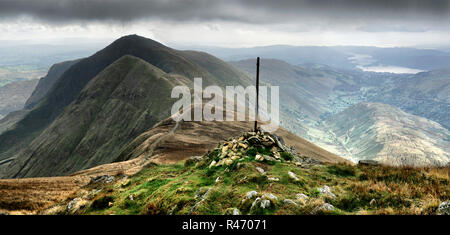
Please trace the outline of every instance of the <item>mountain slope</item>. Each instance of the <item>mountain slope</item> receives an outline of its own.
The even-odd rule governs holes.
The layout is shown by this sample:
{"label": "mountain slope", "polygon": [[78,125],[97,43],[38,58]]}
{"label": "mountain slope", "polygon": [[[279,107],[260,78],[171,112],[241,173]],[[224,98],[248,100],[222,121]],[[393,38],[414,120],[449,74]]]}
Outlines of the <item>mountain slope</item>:
{"label": "mountain slope", "polygon": [[65,71],[78,62],[80,61],[78,60],[75,60],[71,61],[67,61],[55,64],[51,66],[46,76],[40,79],[35,89],[31,95],[26,102],[24,108],[27,109],[32,109],[46,94],[51,88],[54,84],[61,76]]}
{"label": "mountain slope", "polygon": [[445,69],[419,73],[417,74],[393,80],[393,86],[380,90],[379,94],[370,99],[373,102],[380,102],[389,104],[398,107],[407,112],[416,115],[425,117],[441,124],[448,129],[450,126],[450,69]]}
{"label": "mountain slope", "polygon": [[13,82],[8,84],[4,86],[0,87],[0,119],[7,115],[10,112],[20,110],[23,108],[26,101],[28,99],[38,83],[37,78],[32,80]]}
{"label": "mountain slope", "polygon": [[445,128],[433,121],[420,117],[406,113],[399,109],[385,104],[375,103],[360,103],[349,108],[344,111],[329,118],[325,123],[329,130],[333,133],[340,144],[344,147],[348,154],[348,156],[358,160],[363,159],[373,159],[389,165],[402,166],[407,165],[411,166],[446,165],[450,160],[450,132]]}
{"label": "mountain slope", "polygon": [[43,176],[64,175],[83,169],[110,162],[121,149],[123,145],[151,127],[158,121],[170,115],[170,107],[172,103],[170,96],[172,87],[188,82],[190,80],[172,76],[138,58],[130,56],[124,56],[109,66],[87,84],[78,97],[41,135],[36,138],[19,158],[10,165],[7,174],[13,177]]}
{"label": "mountain slope", "polygon": [[107,47],[91,56],[81,60],[65,71],[52,87],[36,106],[12,129],[0,135],[0,159],[8,158],[16,154],[25,147],[58,117],[67,105],[74,101],[78,94],[90,80],[109,65],[124,55],[132,55],[141,59],[157,67],[166,73],[173,74],[177,74],[192,79],[195,77],[203,77],[204,86],[213,84],[226,85],[230,84],[237,85],[235,81],[248,81],[249,79],[246,75],[227,64],[222,63],[215,57],[209,56],[209,60],[214,59],[214,64],[219,64],[222,66],[211,66],[213,63],[206,63],[204,68],[194,61],[201,62],[202,56],[193,56],[199,52],[188,52],[178,51],[165,46],[155,41],[135,35],[128,35],[117,40]]}

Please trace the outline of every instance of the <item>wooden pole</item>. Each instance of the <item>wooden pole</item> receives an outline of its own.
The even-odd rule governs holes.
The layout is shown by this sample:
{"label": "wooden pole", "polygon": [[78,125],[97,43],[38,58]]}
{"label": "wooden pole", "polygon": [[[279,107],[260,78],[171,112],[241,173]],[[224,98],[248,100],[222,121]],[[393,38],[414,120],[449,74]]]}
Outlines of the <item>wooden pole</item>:
{"label": "wooden pole", "polygon": [[257,132],[257,125],[259,109],[259,71],[260,61],[260,57],[257,57],[256,70],[256,116],[255,120],[254,127],[255,132]]}

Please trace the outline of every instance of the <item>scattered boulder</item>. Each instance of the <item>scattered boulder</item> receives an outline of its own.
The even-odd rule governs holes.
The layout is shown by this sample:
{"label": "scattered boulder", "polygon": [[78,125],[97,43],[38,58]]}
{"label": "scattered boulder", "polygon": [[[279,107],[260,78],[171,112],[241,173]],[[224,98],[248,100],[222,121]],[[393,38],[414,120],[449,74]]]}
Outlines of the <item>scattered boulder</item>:
{"label": "scattered boulder", "polygon": [[224,214],[227,215],[241,215],[241,213],[239,209],[235,208],[230,208],[226,209]]}
{"label": "scattered boulder", "polygon": [[272,204],[270,200],[266,199],[263,199],[259,197],[257,197],[254,202],[253,202],[251,206],[250,211],[255,212],[259,210],[257,209],[263,209],[263,210],[271,207]]}
{"label": "scattered boulder", "polygon": [[295,164],[300,167],[308,167],[316,165],[320,165],[323,163],[319,161],[311,158],[309,157],[304,156],[300,156],[294,155],[294,160],[293,158],[294,164]]}
{"label": "scattered boulder", "polygon": [[67,209],[68,213],[72,214],[76,213],[81,209],[85,208],[89,203],[90,202],[86,200],[81,198],[76,198],[72,200],[67,204]]}
{"label": "scattered boulder", "polygon": [[336,197],[336,195],[331,192],[331,188],[325,185],[326,186],[321,187],[323,188],[318,188],[319,193],[327,197],[329,197],[333,199],[337,198]]}
{"label": "scattered boulder", "polygon": [[275,177],[269,177],[268,180],[271,181],[276,182],[280,180],[279,178]]}
{"label": "scattered boulder", "polygon": [[285,199],[284,198],[283,203],[291,205],[297,206],[297,202],[296,204],[293,200],[289,199]]}
{"label": "scattered boulder", "polygon": [[310,213],[314,215],[319,213],[320,212],[329,212],[334,210],[335,209],[334,206],[328,203],[325,203],[320,206],[318,206],[314,209],[312,209],[314,210]]}
{"label": "scattered boulder", "polygon": [[255,169],[262,175],[265,175],[267,173],[264,171],[265,170],[260,167],[256,167]]}
{"label": "scattered boulder", "polygon": [[271,204],[270,200],[264,199],[262,200],[261,201],[260,206],[262,209],[269,208]]}
{"label": "scattered boulder", "polygon": [[274,195],[271,193],[264,193],[261,198],[263,199],[267,199],[275,202],[276,201],[279,199]]}
{"label": "scattered boulder", "polygon": [[107,175],[103,175],[101,176],[91,177],[90,182],[90,184],[97,183],[109,183],[113,182],[115,178],[114,176]]}
{"label": "scattered boulder", "polygon": [[264,161],[264,157],[262,155],[258,154],[256,154],[255,159],[257,161]]}
{"label": "scattered boulder", "polygon": [[268,155],[263,155],[261,156],[265,159],[263,160],[270,161],[276,161],[276,159],[275,158]]}
{"label": "scattered boulder", "polygon": [[257,195],[258,194],[257,191],[250,191],[246,193],[245,198],[246,199],[251,199]]}
{"label": "scattered boulder", "polygon": [[305,201],[309,199],[310,198],[306,195],[302,193],[297,193],[296,195],[296,199],[301,201]]}
{"label": "scattered boulder", "polygon": [[295,181],[299,181],[300,180],[296,175],[296,174],[290,171],[288,173],[289,177]]}
{"label": "scattered boulder", "polygon": [[439,205],[438,210],[438,215],[450,215],[450,201],[445,201],[447,202],[443,202]]}
{"label": "scattered boulder", "polygon": [[360,160],[359,162],[358,160],[358,165],[373,166],[378,166],[381,164],[377,161],[373,160]]}

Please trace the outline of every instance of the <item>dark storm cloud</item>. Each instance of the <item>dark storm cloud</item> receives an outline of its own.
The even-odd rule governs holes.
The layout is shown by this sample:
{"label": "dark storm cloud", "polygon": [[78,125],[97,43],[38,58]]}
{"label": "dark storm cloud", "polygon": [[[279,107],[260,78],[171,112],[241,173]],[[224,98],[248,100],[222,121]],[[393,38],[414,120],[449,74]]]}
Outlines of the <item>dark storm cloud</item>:
{"label": "dark storm cloud", "polygon": [[427,19],[431,20],[449,18],[449,2],[445,0],[333,0],[239,0],[218,1],[206,0],[177,0],[173,1],[161,0],[41,0],[0,0],[0,17],[13,17],[23,15],[29,15],[41,20],[57,23],[62,23],[70,21],[113,20],[124,22],[146,18],[176,21],[190,21],[223,20],[252,23],[272,23],[289,22],[310,17],[321,18],[338,22],[350,22],[360,20],[383,19],[392,20]]}

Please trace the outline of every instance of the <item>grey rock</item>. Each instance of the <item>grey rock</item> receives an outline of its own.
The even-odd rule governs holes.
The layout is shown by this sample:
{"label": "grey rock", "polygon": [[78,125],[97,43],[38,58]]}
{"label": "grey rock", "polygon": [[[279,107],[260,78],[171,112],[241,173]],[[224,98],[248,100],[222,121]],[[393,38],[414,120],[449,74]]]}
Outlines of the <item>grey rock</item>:
{"label": "grey rock", "polygon": [[91,177],[90,184],[95,183],[101,183],[101,182],[105,183],[109,183],[113,182],[115,178],[114,176],[106,175],[101,175],[103,176]]}
{"label": "grey rock", "polygon": [[246,193],[245,198],[246,199],[251,199],[257,195],[258,194],[257,191],[250,191]]}
{"label": "grey rock", "polygon": [[236,208],[234,208],[232,212],[232,215],[240,215],[241,214],[239,210]]}
{"label": "grey rock", "polygon": [[361,160],[357,163],[360,165],[372,166],[376,166],[380,165],[380,163],[374,160]]}
{"label": "grey rock", "polygon": [[80,198],[76,198],[72,200],[68,203],[67,208],[68,211],[72,211],[73,208],[74,210],[75,205],[80,201],[82,200]]}
{"label": "grey rock", "polygon": [[262,199],[268,199],[273,201],[277,201],[278,199],[276,196],[271,193],[265,193],[262,195]]}
{"label": "grey rock", "polygon": [[263,175],[267,172],[263,171],[265,170],[260,167],[256,167],[256,170],[261,174]]}
{"label": "grey rock", "polygon": [[261,201],[260,206],[262,209],[269,208],[271,204],[270,200],[264,199],[262,200]]}
{"label": "grey rock", "polygon": [[289,199],[285,199],[284,198],[283,203],[292,205],[297,206],[297,202],[296,204],[293,200]]}
{"label": "grey rock", "polygon": [[252,145],[261,145],[261,140],[256,136],[251,136],[251,137],[247,139],[248,143],[250,143]]}
{"label": "grey rock", "polygon": [[331,198],[334,199],[336,198],[336,195],[331,192],[331,188],[325,185],[326,186],[321,187],[323,188],[318,188],[318,191],[321,192],[319,193],[323,195]]}
{"label": "grey rock", "polygon": [[226,208],[225,215],[241,215],[241,213],[239,209],[235,208],[228,208],[227,210]]}
{"label": "grey rock", "polygon": [[438,210],[438,215],[450,215],[450,201],[445,201],[447,202],[443,202],[439,205]]}
{"label": "grey rock", "polygon": [[268,155],[263,155],[263,158],[267,161],[276,161],[276,159],[275,158]]}
{"label": "grey rock", "polygon": [[296,175],[296,174],[290,171],[288,173],[289,177],[295,181],[299,181],[299,179]]}
{"label": "grey rock", "polygon": [[276,182],[280,180],[279,178],[273,177],[269,177],[268,179],[269,181],[273,181]]}
{"label": "grey rock", "polygon": [[320,206],[316,207],[311,213],[312,214],[317,214],[319,212],[326,212],[333,211],[335,209],[334,206],[328,203],[325,203]]}
{"label": "grey rock", "polygon": [[308,196],[302,193],[297,193],[296,195],[296,199],[299,200],[307,200],[310,198]]}
{"label": "grey rock", "polygon": [[259,205],[262,199],[259,197],[257,197],[253,202],[251,206],[250,210],[253,210],[256,206],[257,208],[258,203]]}
{"label": "grey rock", "polygon": [[274,139],[275,143],[279,149],[283,150],[281,151],[286,151],[285,143],[282,137],[274,134],[271,135],[272,139]]}

